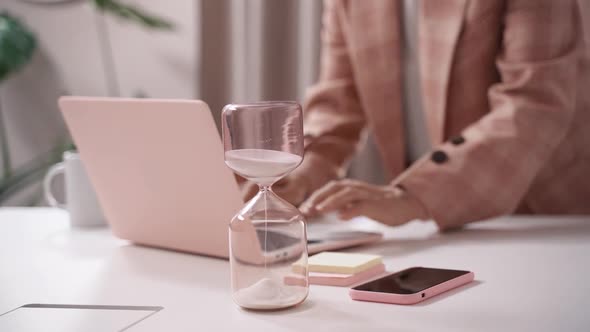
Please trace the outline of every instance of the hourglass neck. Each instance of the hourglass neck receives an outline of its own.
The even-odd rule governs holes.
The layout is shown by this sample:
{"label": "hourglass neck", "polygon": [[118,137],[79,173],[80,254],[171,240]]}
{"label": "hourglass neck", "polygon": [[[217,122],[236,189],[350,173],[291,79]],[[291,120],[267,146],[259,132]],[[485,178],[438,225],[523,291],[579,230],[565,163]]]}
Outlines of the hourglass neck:
{"label": "hourglass neck", "polygon": [[272,192],[271,188],[271,184],[258,184],[259,188],[259,191],[264,193],[268,192]]}

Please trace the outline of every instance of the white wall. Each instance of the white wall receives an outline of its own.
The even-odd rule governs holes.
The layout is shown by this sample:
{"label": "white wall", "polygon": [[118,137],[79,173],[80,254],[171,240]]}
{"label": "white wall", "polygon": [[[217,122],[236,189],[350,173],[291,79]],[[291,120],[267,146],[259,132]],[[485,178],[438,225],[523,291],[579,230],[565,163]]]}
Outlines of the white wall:
{"label": "white wall", "polygon": [[[196,92],[195,23],[195,2],[191,0],[162,1],[154,0],[130,1],[153,13],[173,20],[178,29],[171,32],[148,31],[133,24],[108,16],[99,15],[89,0],[55,5],[37,5],[17,0],[0,0],[0,9],[20,18],[37,36],[39,48],[31,63],[20,72],[0,84],[0,104],[7,128],[13,166],[19,166],[43,152],[50,150],[59,139],[67,134],[55,102],[59,96],[65,94],[93,96],[134,96],[140,92],[150,97],[169,98],[193,98]],[[14,197],[8,204],[24,204],[29,202],[36,187]],[[114,63],[115,75],[107,75],[110,63]]]}
{"label": "white wall", "polygon": [[107,29],[114,56],[116,72],[122,96],[135,96],[139,91],[150,97],[165,98],[195,98],[197,74],[196,69],[196,48],[195,27],[198,21],[196,17],[196,2],[191,0],[176,0],[172,1],[150,0],[127,1],[141,6],[149,11],[175,22],[175,31],[152,31],[128,22],[122,22],[118,19],[111,16],[106,17]]}

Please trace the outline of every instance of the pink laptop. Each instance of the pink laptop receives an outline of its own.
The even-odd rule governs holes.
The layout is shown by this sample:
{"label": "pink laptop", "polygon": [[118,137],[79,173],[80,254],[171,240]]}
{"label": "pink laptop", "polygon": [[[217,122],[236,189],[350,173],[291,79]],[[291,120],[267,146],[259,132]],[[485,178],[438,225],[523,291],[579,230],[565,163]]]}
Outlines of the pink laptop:
{"label": "pink laptop", "polygon": [[[62,97],[58,103],[90,177],[107,220],[116,236],[139,244],[226,258],[228,257],[228,224],[232,217],[244,204],[233,174],[224,164],[222,143],[210,110],[204,102],[196,100],[175,100]],[[377,241],[382,237],[379,233],[358,231],[346,228],[344,223],[327,227],[319,222],[316,228],[311,222],[308,228],[308,249],[311,253],[359,245]],[[262,255],[274,256],[288,246],[289,240],[278,234],[276,238],[277,242],[285,241],[285,246],[277,243],[271,251]]]}

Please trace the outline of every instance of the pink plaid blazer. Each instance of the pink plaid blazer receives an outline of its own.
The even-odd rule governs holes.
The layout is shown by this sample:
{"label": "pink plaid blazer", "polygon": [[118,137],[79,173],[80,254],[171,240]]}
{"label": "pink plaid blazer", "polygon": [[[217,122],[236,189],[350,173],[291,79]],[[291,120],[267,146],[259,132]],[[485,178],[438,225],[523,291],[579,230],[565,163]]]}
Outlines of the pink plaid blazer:
{"label": "pink plaid blazer", "polygon": [[[584,0],[505,0],[484,1],[464,0],[422,0],[419,21],[420,65],[425,116],[434,150],[406,169],[404,133],[401,108],[400,67],[400,10],[398,1],[386,0],[349,1],[345,0],[327,0],[323,19],[321,72],[319,82],[310,89],[305,106],[306,159],[325,162],[326,167],[312,169],[314,188],[342,173],[367,128],[372,133],[394,184],[401,186],[421,201],[441,228],[452,228],[469,222],[517,212],[551,214],[590,214],[590,35],[590,5]],[[302,172],[311,164],[303,163]]]}

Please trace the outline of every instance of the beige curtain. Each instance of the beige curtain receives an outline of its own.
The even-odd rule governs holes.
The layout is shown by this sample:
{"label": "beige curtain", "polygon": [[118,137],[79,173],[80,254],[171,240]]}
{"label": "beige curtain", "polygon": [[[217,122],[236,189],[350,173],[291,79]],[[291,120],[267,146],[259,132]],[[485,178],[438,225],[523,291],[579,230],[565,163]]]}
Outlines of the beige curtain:
{"label": "beige curtain", "polygon": [[216,115],[228,102],[240,102],[262,100],[302,100],[306,89],[317,77],[320,43],[319,39],[321,8],[322,2],[315,0],[284,0],[280,1],[258,0],[202,0],[201,15],[198,69],[199,73],[198,93],[203,100],[207,101]]}

